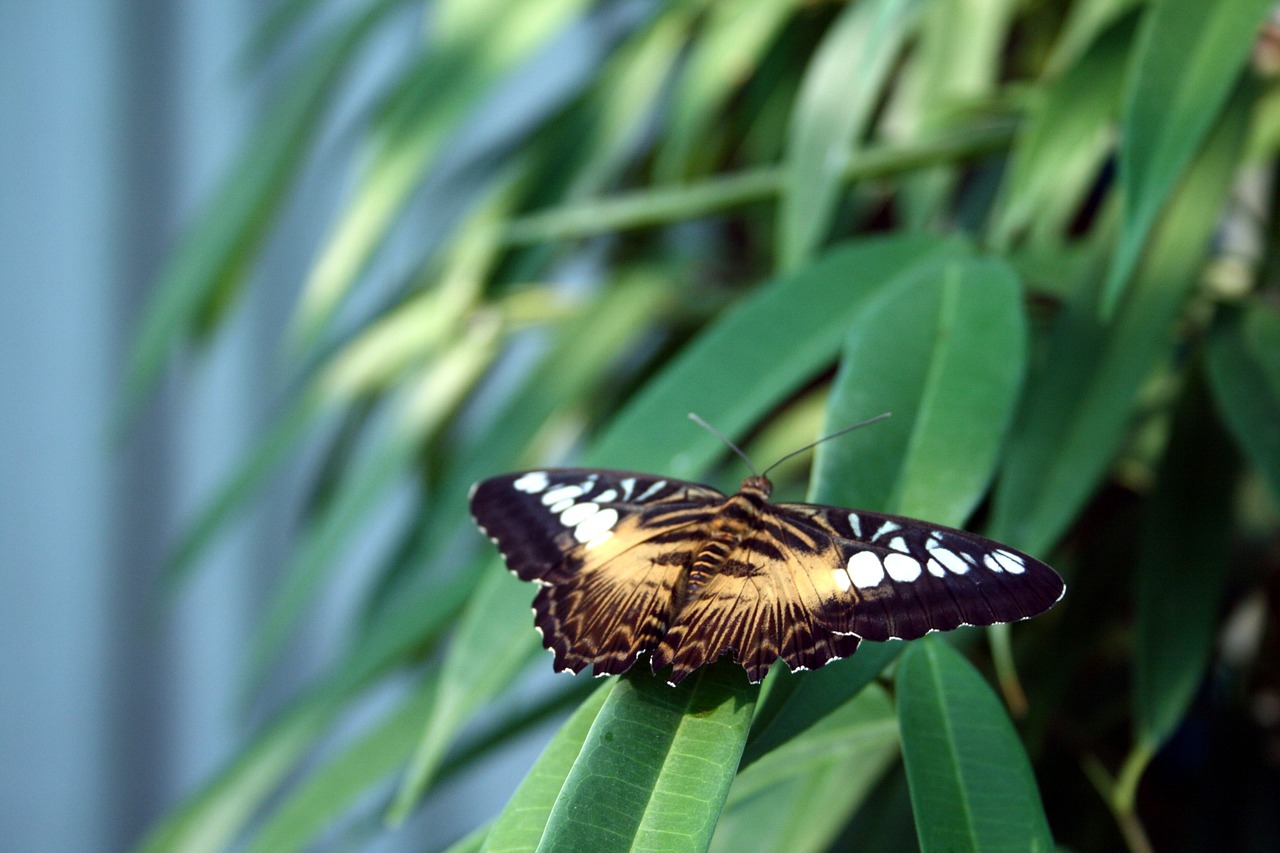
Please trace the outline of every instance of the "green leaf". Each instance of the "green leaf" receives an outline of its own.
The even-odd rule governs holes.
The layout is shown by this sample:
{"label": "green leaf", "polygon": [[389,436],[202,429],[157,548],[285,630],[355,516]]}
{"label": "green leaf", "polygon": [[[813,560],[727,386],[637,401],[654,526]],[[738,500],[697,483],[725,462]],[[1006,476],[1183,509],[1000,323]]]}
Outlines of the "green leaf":
{"label": "green leaf", "polygon": [[1059,245],[1067,236],[1068,229],[1092,187],[1114,143],[1114,124],[1120,105],[1137,18],[1129,15],[1102,33],[1083,56],[1057,80],[1049,83],[1029,110],[1028,117],[1014,145],[998,215],[991,229],[991,244],[1007,248],[1022,231],[1031,231],[1042,245]]}
{"label": "green leaf", "polygon": [[1233,312],[1216,324],[1210,336],[1208,354],[1208,374],[1217,405],[1238,444],[1253,465],[1261,472],[1275,497],[1280,501],[1280,311],[1259,302],[1240,312]]}
{"label": "green leaf", "polygon": [[837,833],[898,755],[898,727],[892,703],[883,687],[874,686],[860,692],[804,734],[738,773],[710,847],[713,853],[744,853],[748,851],[801,853],[828,850]]}
{"label": "green leaf", "polygon": [[1043,357],[1029,378],[1028,393],[1011,434],[993,508],[992,536],[1033,553],[1045,552],[1057,541],[1105,472],[1126,432],[1140,387],[1156,367],[1170,358],[1173,327],[1196,281],[1217,218],[1204,212],[1220,210],[1228,194],[1242,145],[1250,98],[1246,86],[1225,114],[1163,216],[1131,288],[1109,322],[1099,318],[1096,276],[1083,280],[1053,320]]}
{"label": "green leaf", "polygon": [[[685,412],[696,411],[729,436],[740,434],[833,360],[849,324],[869,298],[905,277],[915,277],[946,258],[966,253],[962,241],[924,236],[897,236],[849,242],[765,286],[724,313],[643,389],[615,419],[588,456],[588,464],[663,471],[680,478],[693,477],[726,451],[717,439],[683,423]],[[686,434],[673,433],[673,424],[680,424]]]}
{"label": "green leaf", "polygon": [[654,174],[659,183],[679,182],[692,171],[692,161],[697,158],[722,109],[741,84],[760,64],[762,54],[799,4],[796,0],[763,3],[756,0],[720,0],[710,6],[698,37],[690,45],[688,59],[678,81],[666,126],[655,155]]}
{"label": "green leaf", "polygon": [[1129,79],[1119,158],[1119,174],[1124,196],[1124,216],[1121,236],[1100,303],[1105,317],[1114,311],[1140,259],[1159,216],[1220,115],[1245,66],[1261,23],[1273,4],[1270,0],[1222,0],[1212,3],[1186,3],[1181,0],[1151,0]]}
{"label": "green leaf", "polygon": [[1135,740],[1152,753],[1174,732],[1199,685],[1215,641],[1215,630],[1223,591],[1228,578],[1227,559],[1238,461],[1228,436],[1215,418],[1207,390],[1197,375],[1184,396],[1152,495],[1145,502],[1140,556],[1137,573],[1137,612],[1134,655],[1134,708]]}
{"label": "green leaf", "polygon": [[913,276],[880,293],[850,327],[828,410],[828,431],[884,411],[894,414],[889,420],[818,446],[813,493],[826,503],[905,514],[956,527],[966,519],[986,491],[1018,398],[1025,369],[1026,335],[1018,278],[1007,265],[995,259],[959,258],[931,268],[919,268]]}
{"label": "green leaf", "polygon": [[497,0],[449,0],[435,4],[431,40],[419,63],[379,127],[367,169],[309,274],[295,322],[294,337],[304,349],[318,338],[325,325],[384,240],[400,212],[421,183],[442,147],[464,118],[506,72],[532,54],[586,5],[584,0],[529,0],[515,5]]}
{"label": "green leaf", "polygon": [[865,135],[872,113],[882,97],[886,79],[905,42],[913,30],[923,4],[918,0],[870,0],[846,6],[825,34],[806,71],[789,128],[785,165],[787,176],[782,198],[778,235],[778,253],[781,269],[790,269],[803,262],[826,237],[845,184],[844,171],[855,144]]}
{"label": "green leaf", "polygon": [[813,672],[789,673],[784,666],[776,667],[762,691],[752,729],[742,760],[744,768],[769,755],[823,720],[830,714],[845,706],[897,658],[903,648],[902,643],[881,643],[863,642],[853,656],[844,660],[831,662]]}
{"label": "green leaf", "polygon": [[606,700],[618,681],[610,680],[602,684],[584,701],[550,741],[498,817],[491,826],[482,848],[483,853],[512,853],[535,850],[543,835],[550,813],[570,771],[581,752],[589,732]]}
{"label": "green leaf", "polygon": [[1008,851],[1014,853],[1055,849],[1030,764],[1002,704],[968,661],[937,638],[928,637],[910,644],[902,657],[897,676],[898,707],[904,756],[921,853],[976,851]]}
{"label": "green leaf", "polygon": [[703,851],[708,845],[735,774],[757,693],[740,667],[726,660],[700,669],[675,688],[637,667],[621,678],[597,716],[549,816],[538,851],[589,851],[595,853],[636,850]]}

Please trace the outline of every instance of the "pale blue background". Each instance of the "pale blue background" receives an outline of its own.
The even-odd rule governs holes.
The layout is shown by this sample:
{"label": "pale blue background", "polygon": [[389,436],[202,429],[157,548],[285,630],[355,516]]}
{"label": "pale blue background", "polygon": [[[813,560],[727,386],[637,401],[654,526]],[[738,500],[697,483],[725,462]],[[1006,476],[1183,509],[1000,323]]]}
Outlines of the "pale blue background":
{"label": "pale blue background", "polygon": [[[353,134],[334,123],[266,252],[255,286],[210,348],[180,363],[121,444],[112,442],[110,420],[140,308],[183,224],[230,164],[244,133],[270,102],[272,74],[246,76],[237,61],[264,5],[250,0],[116,2],[7,0],[0,6],[0,848],[7,851],[102,851],[128,849],[150,823],[224,763],[262,715],[237,713],[236,698],[249,635],[285,551],[303,477],[296,470],[278,478],[264,510],[238,525],[180,594],[167,602],[155,587],[162,557],[174,534],[268,421],[282,384],[276,343],[310,259],[351,179]],[[505,762],[491,762],[427,806],[405,831],[376,845],[378,849],[431,849],[475,825],[499,806],[532,760],[546,728]],[[381,530],[370,530],[333,586],[266,699],[283,697],[323,663],[339,641],[330,625],[341,624],[362,573],[361,545],[374,554]],[[410,3],[404,27],[385,34],[344,96],[355,106],[413,48],[420,24]],[[565,62],[577,54],[561,42],[518,92],[523,108],[591,67]],[[352,837],[340,835],[326,846],[343,850]],[[603,41],[598,29],[586,32],[586,47]],[[507,127],[521,118],[506,104]]]}

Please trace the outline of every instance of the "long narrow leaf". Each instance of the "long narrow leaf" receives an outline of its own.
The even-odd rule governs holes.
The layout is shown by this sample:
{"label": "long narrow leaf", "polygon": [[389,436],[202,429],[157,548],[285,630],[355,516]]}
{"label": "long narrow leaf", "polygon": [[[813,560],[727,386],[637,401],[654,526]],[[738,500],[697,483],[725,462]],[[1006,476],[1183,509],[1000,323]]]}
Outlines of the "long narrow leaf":
{"label": "long narrow leaf", "polygon": [[965,851],[1007,851],[1011,853],[1049,853],[1054,847],[1031,767],[1018,736],[998,698],[964,658],[941,641],[931,637],[910,644],[898,668],[898,704],[904,756],[921,853],[961,853]]}
{"label": "long narrow leaf", "polygon": [[1222,0],[1212,3],[1185,3],[1178,0],[1155,0],[1150,4],[1130,76],[1118,168],[1124,194],[1124,221],[1120,242],[1102,295],[1101,308],[1108,317],[1119,303],[1159,216],[1220,115],[1250,53],[1258,28],[1273,4],[1268,0]]}

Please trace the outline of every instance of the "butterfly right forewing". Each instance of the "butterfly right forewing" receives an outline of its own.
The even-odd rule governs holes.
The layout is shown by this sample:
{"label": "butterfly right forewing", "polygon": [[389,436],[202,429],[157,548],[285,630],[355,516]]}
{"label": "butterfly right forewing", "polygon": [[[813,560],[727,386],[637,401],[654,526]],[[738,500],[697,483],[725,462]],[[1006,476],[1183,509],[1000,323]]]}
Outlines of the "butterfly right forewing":
{"label": "butterfly right forewing", "polygon": [[965,625],[982,626],[1025,619],[1040,614],[1057,602],[1065,590],[1061,578],[1047,565],[1025,553],[977,535],[905,517],[819,505],[781,504],[778,511],[795,523],[823,531],[832,538],[836,551],[825,563],[813,567],[814,572],[831,573],[846,592],[824,611],[823,621],[834,630],[854,634],[869,640],[914,639],[932,631],[946,631]]}

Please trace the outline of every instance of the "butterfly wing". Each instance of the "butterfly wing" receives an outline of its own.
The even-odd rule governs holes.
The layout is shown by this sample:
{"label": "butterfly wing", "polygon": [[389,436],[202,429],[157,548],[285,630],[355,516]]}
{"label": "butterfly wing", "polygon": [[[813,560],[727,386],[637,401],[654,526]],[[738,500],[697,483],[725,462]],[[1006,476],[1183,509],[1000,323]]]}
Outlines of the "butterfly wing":
{"label": "butterfly wing", "polygon": [[914,639],[932,631],[1016,621],[1036,616],[1052,607],[1062,596],[1066,587],[1054,569],[1025,553],[977,535],[905,517],[808,504],[778,504],[776,508],[779,521],[786,527],[825,541],[822,548],[805,558],[811,574],[830,577],[842,591],[824,608],[821,621],[831,630],[873,640]]}
{"label": "butterfly wing", "polygon": [[504,475],[478,483],[471,492],[471,510],[477,525],[496,543],[512,573],[543,585],[534,601],[535,622],[547,647],[555,653],[555,669],[577,672],[594,663],[596,675],[624,673],[640,654],[653,648],[672,618],[676,592],[702,538],[700,532],[725,495],[703,485],[638,473],[592,469],[545,469]]}

